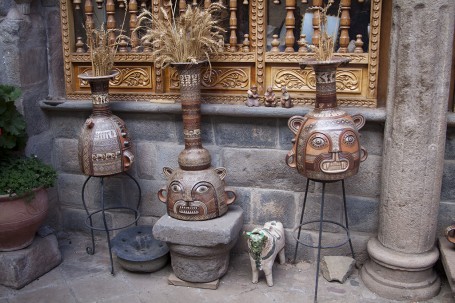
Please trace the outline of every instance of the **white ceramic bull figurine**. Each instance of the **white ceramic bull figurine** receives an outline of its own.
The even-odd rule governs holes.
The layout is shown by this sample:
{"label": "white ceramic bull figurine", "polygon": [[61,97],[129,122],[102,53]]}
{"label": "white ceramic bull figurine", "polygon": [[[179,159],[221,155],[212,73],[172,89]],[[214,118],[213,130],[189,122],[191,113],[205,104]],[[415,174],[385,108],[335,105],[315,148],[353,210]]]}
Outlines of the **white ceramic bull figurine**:
{"label": "white ceramic bull figurine", "polygon": [[285,244],[284,229],[282,223],[277,221],[265,222],[263,229],[257,228],[250,232],[246,232],[245,234],[248,239],[249,252],[252,270],[252,283],[258,283],[258,276],[259,270],[263,270],[265,274],[268,287],[273,285],[272,267],[278,253],[280,265],[285,263],[285,252],[284,248]]}

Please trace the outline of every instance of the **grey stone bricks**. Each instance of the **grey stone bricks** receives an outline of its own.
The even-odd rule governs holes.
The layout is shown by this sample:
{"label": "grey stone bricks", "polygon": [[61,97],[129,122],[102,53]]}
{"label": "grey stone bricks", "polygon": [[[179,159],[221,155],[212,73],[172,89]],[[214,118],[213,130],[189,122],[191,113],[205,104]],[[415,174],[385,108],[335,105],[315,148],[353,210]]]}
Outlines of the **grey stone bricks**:
{"label": "grey stone bricks", "polygon": [[269,148],[275,148],[277,144],[278,132],[276,119],[266,118],[253,120],[249,118],[229,117],[214,117],[212,120],[214,125],[216,141],[217,145],[223,146],[240,147]]}
{"label": "grey stone bricks", "polygon": [[295,191],[305,191],[306,179],[297,173],[295,169],[289,168],[285,163],[286,151],[270,149],[224,148],[221,155],[221,165],[227,168],[228,173],[226,180],[227,184],[237,186],[257,187]]}
{"label": "grey stone bricks", "polygon": [[54,144],[53,156],[54,158],[54,164],[56,169],[61,172],[68,173],[77,174],[81,172],[78,155],[78,139],[56,138]]}
{"label": "grey stone bricks", "polygon": [[291,192],[274,190],[257,190],[259,189],[253,191],[252,195],[253,209],[253,222],[260,225],[273,220],[280,221],[286,229],[293,227],[295,223],[297,210],[296,203],[295,194]]}

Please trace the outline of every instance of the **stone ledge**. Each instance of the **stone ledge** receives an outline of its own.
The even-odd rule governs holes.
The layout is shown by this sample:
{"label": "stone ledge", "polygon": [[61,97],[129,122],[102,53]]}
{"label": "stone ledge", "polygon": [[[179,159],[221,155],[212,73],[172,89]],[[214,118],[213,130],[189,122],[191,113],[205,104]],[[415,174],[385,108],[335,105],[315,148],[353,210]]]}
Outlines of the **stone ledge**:
{"label": "stone ledge", "polygon": [[[246,106],[240,105],[212,104],[203,104],[201,108],[202,115],[241,117],[253,117],[262,118],[266,117],[273,118],[289,118],[295,115],[304,115],[312,108],[308,107],[294,107],[289,109],[281,108],[270,108],[266,107],[252,108]],[[174,103],[170,104],[166,103],[134,102],[111,102],[111,107],[114,112],[143,113],[154,113],[181,114],[181,107],[179,103]],[[83,111],[91,111],[91,101],[71,101],[67,100],[53,101],[41,100],[40,105],[41,109],[48,111],[64,111],[68,112]],[[361,114],[365,117],[367,121],[376,122],[384,122],[386,118],[386,108],[381,108],[341,107],[350,114]]]}

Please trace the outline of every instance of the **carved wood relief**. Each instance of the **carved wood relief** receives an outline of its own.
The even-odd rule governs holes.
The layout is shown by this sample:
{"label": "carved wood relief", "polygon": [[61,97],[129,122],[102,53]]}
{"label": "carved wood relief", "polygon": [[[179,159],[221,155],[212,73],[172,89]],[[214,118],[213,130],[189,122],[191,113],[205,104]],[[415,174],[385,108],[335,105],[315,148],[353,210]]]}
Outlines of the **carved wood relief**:
{"label": "carved wood relief", "polygon": [[[223,52],[212,57],[212,71],[203,73],[202,80],[203,103],[244,104],[246,92],[251,85],[256,84],[262,97],[267,86],[272,86],[276,94],[280,94],[280,88],[284,85],[291,91],[295,105],[309,105],[314,103],[315,76],[308,71],[299,69],[298,63],[312,56],[311,53],[298,51],[298,40],[303,36],[299,31],[301,25],[295,16],[303,16],[306,12],[299,9],[303,5],[293,0],[282,0],[283,28],[279,38],[282,42],[276,40],[278,51],[270,52],[269,14],[279,9],[273,0],[249,0],[247,5],[239,1],[226,1],[227,33]],[[348,66],[340,68],[336,76],[339,101],[341,105],[369,107],[376,107],[379,59],[380,27],[382,0],[375,0],[360,2],[356,0],[349,1],[335,0],[336,5],[340,5],[343,13],[342,38],[337,47],[340,52],[335,55],[351,58],[351,62]],[[140,33],[132,35],[132,39],[123,46],[124,51],[116,55],[116,68],[120,73],[111,84],[111,99],[121,101],[176,102],[178,85],[176,72],[170,68],[163,70],[155,64],[152,52],[154,46],[153,41],[140,42]],[[120,23],[117,19],[125,9],[121,7],[122,1],[104,0],[84,0],[77,8],[73,0],[60,0],[64,61],[64,72],[67,98],[78,100],[88,99],[88,84],[80,81],[76,75],[90,67],[90,57],[84,42],[84,36],[76,26],[90,22],[99,22],[100,17],[104,14],[110,28]],[[356,5],[370,5],[369,37],[362,53],[362,36],[355,40],[355,50],[348,45],[351,31],[349,18],[355,15],[349,11]],[[136,0],[128,2],[129,10],[126,17],[128,26],[125,33],[130,34],[137,23],[137,16],[143,7],[149,8],[155,18],[162,18],[160,7],[168,9],[164,4],[166,0]],[[307,41],[317,42],[318,27],[312,23],[313,37]],[[184,0],[177,0],[180,10],[191,3]],[[321,5],[322,1],[313,0],[304,5],[312,6]],[[242,16],[247,16],[248,22],[247,26],[242,26]],[[313,21],[318,18],[317,14],[313,14]],[[97,8],[99,3],[103,9]]]}

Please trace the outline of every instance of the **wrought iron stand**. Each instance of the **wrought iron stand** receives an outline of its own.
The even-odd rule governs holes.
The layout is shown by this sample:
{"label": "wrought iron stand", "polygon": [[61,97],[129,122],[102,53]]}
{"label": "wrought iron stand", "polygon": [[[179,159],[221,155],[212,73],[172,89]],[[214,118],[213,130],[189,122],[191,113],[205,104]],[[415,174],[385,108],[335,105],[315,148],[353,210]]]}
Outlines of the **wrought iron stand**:
{"label": "wrought iron stand", "polygon": [[[317,256],[317,265],[315,283],[314,302],[317,302],[318,285],[320,264],[320,255],[321,249],[334,248],[339,247],[349,242],[352,258],[355,258],[349,230],[346,203],[345,187],[344,180],[330,181],[325,181],[313,180],[311,181],[322,183],[322,192],[321,201],[320,216],[319,220],[315,220],[303,222],[303,218],[305,210],[308,192],[309,184],[310,179],[307,179],[306,188],[304,198],[303,206],[300,219],[300,224],[293,230],[293,235],[296,240],[296,245],[293,262],[295,264],[299,243],[307,247],[316,248],[318,249]],[[324,203],[325,187],[326,183],[340,182],[341,181],[342,185],[343,205],[344,209],[345,225],[341,223],[329,220],[324,220]],[[323,223],[327,223],[336,225],[342,227],[346,232],[347,238],[344,242],[332,245],[322,246],[322,237]],[[318,245],[316,246],[308,244],[301,242],[300,238],[302,226],[306,225],[311,223],[319,223],[319,232]],[[295,233],[298,229],[297,237],[295,237]]]}
{"label": "wrought iron stand", "polygon": [[[87,214],[87,217],[85,221],[86,226],[90,228],[92,245],[86,248],[87,253],[91,255],[95,254],[95,250],[94,231],[96,230],[100,231],[104,231],[106,234],[109,251],[110,260],[111,266],[111,274],[114,275],[114,270],[113,259],[112,255],[110,233],[111,231],[123,229],[134,224],[137,226],[137,222],[140,216],[139,212],[139,208],[141,199],[141,189],[139,184],[136,179],[126,172],[122,172],[134,181],[138,189],[138,200],[136,208],[127,207],[125,206],[105,207],[104,196],[104,178],[112,176],[106,176],[100,177],[100,195],[101,209],[90,212],[87,207],[85,199],[85,192],[86,186],[88,182],[93,176],[89,176],[84,183],[82,189],[82,200],[84,208]],[[106,219],[105,212],[109,210],[124,210],[132,212],[134,215],[134,220],[120,227],[113,228],[108,226]],[[97,227],[93,225],[93,215],[101,213],[101,217],[103,222],[103,227]]]}

